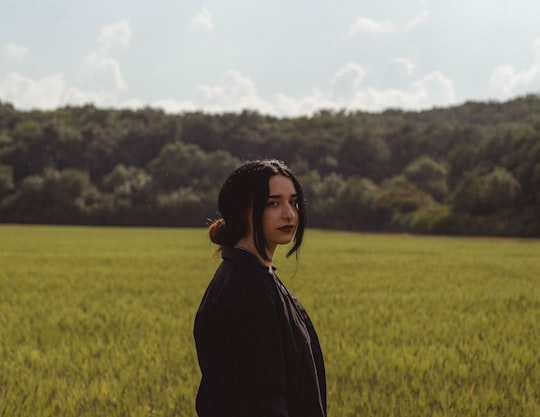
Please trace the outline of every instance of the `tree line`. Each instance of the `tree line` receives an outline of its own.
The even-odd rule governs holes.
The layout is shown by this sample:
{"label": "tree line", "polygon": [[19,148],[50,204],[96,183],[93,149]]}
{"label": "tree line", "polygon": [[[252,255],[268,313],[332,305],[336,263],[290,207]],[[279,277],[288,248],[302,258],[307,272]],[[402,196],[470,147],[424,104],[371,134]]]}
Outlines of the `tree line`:
{"label": "tree line", "polygon": [[310,227],[356,230],[471,235],[540,236],[540,95],[529,95],[506,102],[468,102],[458,106],[414,112],[393,109],[378,113],[321,110],[310,116],[278,118],[247,110],[240,113],[207,114],[202,112],[171,114],[152,108],[137,110],[100,109],[92,105],[59,108],[51,111],[20,111],[8,103],[0,102],[0,222],[13,223],[173,226],[202,226],[218,216],[216,202],[221,182],[241,161],[269,157],[285,161],[298,175],[306,190]]}

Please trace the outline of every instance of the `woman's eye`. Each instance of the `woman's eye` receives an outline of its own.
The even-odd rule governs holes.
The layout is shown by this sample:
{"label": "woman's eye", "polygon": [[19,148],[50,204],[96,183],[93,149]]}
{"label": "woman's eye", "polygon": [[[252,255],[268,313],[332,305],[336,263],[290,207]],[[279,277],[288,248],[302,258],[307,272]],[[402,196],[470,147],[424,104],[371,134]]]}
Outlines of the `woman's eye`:
{"label": "woman's eye", "polygon": [[[268,201],[266,204],[267,207],[278,207],[280,206],[280,202],[278,201]],[[294,208],[297,209],[299,208],[299,204],[297,200],[290,200],[292,201],[288,201],[288,204]]]}

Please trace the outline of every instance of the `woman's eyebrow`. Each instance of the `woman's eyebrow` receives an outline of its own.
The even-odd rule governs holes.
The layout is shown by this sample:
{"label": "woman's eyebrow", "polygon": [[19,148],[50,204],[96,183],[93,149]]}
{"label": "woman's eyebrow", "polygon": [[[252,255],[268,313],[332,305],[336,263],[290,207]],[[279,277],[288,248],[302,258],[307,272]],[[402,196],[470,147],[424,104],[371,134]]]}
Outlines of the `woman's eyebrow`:
{"label": "woman's eyebrow", "polygon": [[[268,197],[269,199],[273,198],[277,199],[282,198],[282,195],[278,194],[274,194],[276,195],[269,195]],[[297,198],[297,194],[291,194],[289,198]]]}

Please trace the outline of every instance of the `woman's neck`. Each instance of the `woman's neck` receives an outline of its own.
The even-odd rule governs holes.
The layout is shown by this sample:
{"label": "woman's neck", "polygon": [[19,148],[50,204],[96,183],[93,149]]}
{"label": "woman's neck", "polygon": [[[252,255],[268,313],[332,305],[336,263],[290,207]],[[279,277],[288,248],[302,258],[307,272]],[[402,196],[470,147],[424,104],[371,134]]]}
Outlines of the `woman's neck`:
{"label": "woman's neck", "polygon": [[251,236],[245,236],[238,241],[234,246],[238,248],[246,251],[252,254],[266,267],[271,268],[272,266],[273,251],[271,251],[268,248],[266,252],[268,258],[270,259],[269,261],[262,258],[257,249]]}

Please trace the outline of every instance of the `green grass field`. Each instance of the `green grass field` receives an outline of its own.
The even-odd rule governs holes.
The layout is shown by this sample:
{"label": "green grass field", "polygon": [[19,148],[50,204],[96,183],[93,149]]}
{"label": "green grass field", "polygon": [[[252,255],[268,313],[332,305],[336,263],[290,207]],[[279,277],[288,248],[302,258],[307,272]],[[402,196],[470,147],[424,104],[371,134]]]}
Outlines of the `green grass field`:
{"label": "green grass field", "polygon": [[[280,277],[308,309],[317,328],[325,354],[328,377],[329,416],[336,417],[363,416],[475,416],[540,417],[540,241],[371,235],[309,230],[298,264],[279,252],[276,261]],[[201,297],[218,263],[203,229],[162,229],[0,226],[0,416],[195,416],[194,400],[200,376],[192,336],[192,322]]]}

